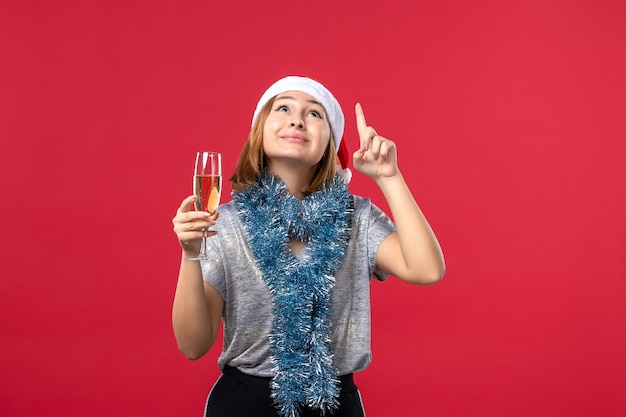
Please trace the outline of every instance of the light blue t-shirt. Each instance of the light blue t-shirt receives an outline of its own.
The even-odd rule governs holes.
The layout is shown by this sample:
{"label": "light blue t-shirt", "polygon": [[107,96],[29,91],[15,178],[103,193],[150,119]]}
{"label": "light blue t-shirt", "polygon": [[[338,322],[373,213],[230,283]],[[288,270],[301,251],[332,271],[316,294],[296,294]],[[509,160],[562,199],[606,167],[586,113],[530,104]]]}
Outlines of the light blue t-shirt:
{"label": "light blue t-shirt", "polygon": [[[274,377],[269,338],[272,322],[272,297],[255,262],[255,258],[248,245],[243,224],[238,215],[235,206],[232,201],[219,207],[220,216],[214,228],[219,233],[208,239],[211,254],[218,262],[202,263],[203,279],[217,290],[224,300],[223,320],[224,324],[224,340],[223,349],[217,364],[222,370],[226,364],[248,374],[264,377]],[[331,313],[332,329],[330,350],[333,355],[333,362],[340,375],[361,371],[371,363],[370,279],[386,280],[387,275],[376,267],[376,253],[380,243],[396,229],[389,217],[366,198],[354,195],[354,213],[352,223],[352,234],[342,265],[335,277],[336,282],[331,295]]]}

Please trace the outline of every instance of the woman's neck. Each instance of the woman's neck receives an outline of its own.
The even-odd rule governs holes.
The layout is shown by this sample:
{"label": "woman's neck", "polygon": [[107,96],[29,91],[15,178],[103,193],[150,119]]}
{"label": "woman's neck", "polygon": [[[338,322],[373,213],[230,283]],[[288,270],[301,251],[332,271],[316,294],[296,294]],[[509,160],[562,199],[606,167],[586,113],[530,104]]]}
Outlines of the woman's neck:
{"label": "woman's neck", "polygon": [[290,194],[299,199],[304,198],[304,192],[310,184],[313,178],[315,172],[314,167],[307,167],[300,164],[292,164],[288,165],[282,164],[270,163],[268,165],[268,169],[271,173],[280,177],[287,187]]}

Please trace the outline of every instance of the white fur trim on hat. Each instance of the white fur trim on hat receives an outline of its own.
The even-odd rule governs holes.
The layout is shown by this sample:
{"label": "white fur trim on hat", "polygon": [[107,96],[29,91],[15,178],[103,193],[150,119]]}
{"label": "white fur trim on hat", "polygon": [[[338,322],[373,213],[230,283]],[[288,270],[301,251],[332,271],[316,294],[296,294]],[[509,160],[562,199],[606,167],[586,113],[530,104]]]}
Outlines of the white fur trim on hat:
{"label": "white fur trim on hat", "polygon": [[288,76],[277,81],[267,89],[258,102],[252,121],[253,125],[259,113],[264,106],[270,99],[279,94],[289,91],[296,91],[308,94],[321,103],[325,110],[333,133],[335,148],[338,151],[343,134],[345,122],[343,112],[339,103],[328,89],[318,82],[307,77],[293,76]]}

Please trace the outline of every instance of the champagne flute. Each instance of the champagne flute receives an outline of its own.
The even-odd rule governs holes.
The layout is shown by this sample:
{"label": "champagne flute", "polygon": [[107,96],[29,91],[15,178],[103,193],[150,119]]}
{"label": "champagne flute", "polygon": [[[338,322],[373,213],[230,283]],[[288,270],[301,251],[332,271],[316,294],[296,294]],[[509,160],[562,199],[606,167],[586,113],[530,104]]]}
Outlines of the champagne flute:
{"label": "champagne flute", "polygon": [[[211,215],[216,213],[219,203],[222,185],[221,154],[218,152],[197,152],[195,161],[194,182],[194,192],[197,197],[195,204],[196,211],[206,211]],[[207,261],[211,260],[207,252],[207,235],[208,229],[203,229],[203,235],[200,252],[197,257],[191,258],[189,260]]]}

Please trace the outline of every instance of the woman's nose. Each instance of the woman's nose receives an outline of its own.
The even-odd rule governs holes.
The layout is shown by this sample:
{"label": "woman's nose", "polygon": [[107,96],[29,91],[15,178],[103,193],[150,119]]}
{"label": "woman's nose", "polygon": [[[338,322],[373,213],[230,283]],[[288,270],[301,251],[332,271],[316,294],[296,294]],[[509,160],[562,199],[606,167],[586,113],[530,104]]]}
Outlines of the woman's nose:
{"label": "woman's nose", "polygon": [[301,128],[300,129],[304,127],[304,124],[302,120],[300,119],[295,119],[290,122],[290,126],[295,127]]}

